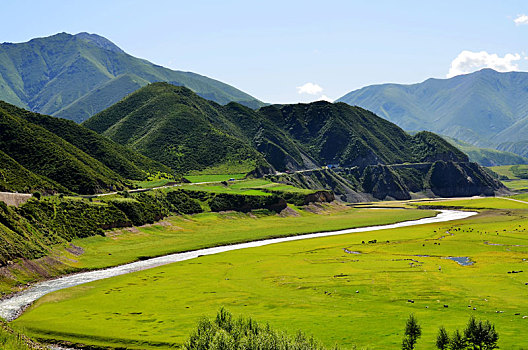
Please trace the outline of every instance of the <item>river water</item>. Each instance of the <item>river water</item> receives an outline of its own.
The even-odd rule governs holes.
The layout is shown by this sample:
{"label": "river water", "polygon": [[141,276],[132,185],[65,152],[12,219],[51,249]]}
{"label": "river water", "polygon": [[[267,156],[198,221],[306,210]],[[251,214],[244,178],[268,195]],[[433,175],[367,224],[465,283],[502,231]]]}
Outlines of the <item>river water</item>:
{"label": "river water", "polygon": [[334,231],[314,233],[287,237],[268,239],[236,244],[208,248],[181,253],[177,253],[135,262],[105,269],[79,273],[37,283],[25,290],[16,294],[10,298],[0,301],[0,316],[8,321],[12,321],[22,314],[25,309],[35,301],[45,295],[52,292],[90,282],[148,269],[168,264],[192,259],[202,256],[215,254],[235,250],[263,246],[271,244],[315,238],[361,232],[381,230],[457,220],[466,218],[478,214],[474,212],[469,212],[449,210],[440,210],[438,216],[384,225],[364,227]]}

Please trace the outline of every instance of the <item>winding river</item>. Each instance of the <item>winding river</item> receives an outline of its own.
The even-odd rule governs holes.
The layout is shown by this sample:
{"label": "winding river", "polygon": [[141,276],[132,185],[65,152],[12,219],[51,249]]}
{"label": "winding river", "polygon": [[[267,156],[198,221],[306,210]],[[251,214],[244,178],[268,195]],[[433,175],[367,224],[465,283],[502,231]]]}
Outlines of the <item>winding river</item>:
{"label": "winding river", "polygon": [[16,294],[10,298],[0,301],[0,316],[8,321],[12,321],[22,314],[25,309],[36,300],[49,293],[82,284],[160,266],[181,261],[193,259],[205,255],[211,255],[234,250],[264,246],[270,244],[353,233],[389,229],[456,220],[465,218],[478,214],[474,212],[469,212],[449,210],[440,210],[438,216],[384,225],[363,227],[335,231],[323,232],[269,239],[215,247],[168,255],[135,262],[105,269],[79,273],[37,283],[25,290]]}

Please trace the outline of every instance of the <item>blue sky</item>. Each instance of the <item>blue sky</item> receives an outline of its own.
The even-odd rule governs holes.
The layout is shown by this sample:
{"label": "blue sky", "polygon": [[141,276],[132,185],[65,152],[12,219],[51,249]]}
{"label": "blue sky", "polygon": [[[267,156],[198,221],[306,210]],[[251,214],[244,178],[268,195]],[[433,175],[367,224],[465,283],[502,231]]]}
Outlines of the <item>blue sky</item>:
{"label": "blue sky", "polygon": [[84,31],[105,36],[130,54],[173,69],[196,72],[228,83],[266,102],[279,103],[306,102],[323,98],[336,99],[350,91],[367,85],[387,82],[406,83],[420,82],[430,77],[443,78],[447,76],[472,71],[486,66],[502,70],[528,70],[528,39],[528,10],[528,2],[524,1],[364,1],[247,1],[118,1],[30,1],[3,1],[0,25],[0,42],[20,42],[61,32],[76,33]]}

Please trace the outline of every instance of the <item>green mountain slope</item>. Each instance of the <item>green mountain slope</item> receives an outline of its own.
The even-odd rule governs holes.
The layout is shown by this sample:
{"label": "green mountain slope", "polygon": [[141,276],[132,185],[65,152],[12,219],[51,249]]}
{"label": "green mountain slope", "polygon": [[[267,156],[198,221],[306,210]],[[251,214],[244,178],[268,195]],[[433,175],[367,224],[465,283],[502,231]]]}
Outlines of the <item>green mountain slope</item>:
{"label": "green mountain slope", "polygon": [[228,130],[237,128],[224,118],[221,106],[198,96],[189,89],[164,83],[154,83],[134,93],[113,106],[86,121],[83,125],[119,143],[130,147],[169,166],[179,172],[184,173],[218,167],[227,172],[249,172],[262,162],[262,157],[246,141],[236,137]]}
{"label": "green mountain slope", "polygon": [[37,190],[44,191],[59,191],[63,192],[67,191],[66,189],[57,183],[42,176],[40,176],[28,170],[6,154],[0,150],[0,191],[11,192],[30,193]]}
{"label": "green mountain slope", "polygon": [[260,101],[233,87],[215,80],[190,72],[174,71],[128,55],[108,40],[94,34],[81,33],[76,35],[61,33],[49,37],[34,39],[28,42],[15,44],[5,43],[0,45],[0,99],[24,108],[45,114],[56,115],[79,122],[115,103],[135,89],[150,82],[165,81],[188,87],[203,97],[225,104],[231,101],[236,101],[254,108],[264,105]]}
{"label": "green mountain slope", "polygon": [[450,136],[480,147],[495,147],[504,141],[518,141],[527,139],[526,135],[528,110],[528,72],[516,72],[500,73],[490,69],[484,69],[477,72],[446,79],[429,79],[421,83],[410,85],[388,84],[369,86],[349,93],[337,100],[366,108],[407,130],[427,130]]}
{"label": "green mountain slope", "polygon": [[0,108],[7,112],[12,116],[17,116],[35,125],[39,126],[56,135],[105,165],[123,178],[137,180],[143,180],[147,178],[148,174],[155,174],[159,172],[169,174],[173,173],[172,169],[112,141],[94,132],[71,121],[30,112],[16,107],[0,101]]}
{"label": "green mountain slope", "polygon": [[343,103],[333,104],[327,102],[265,107],[255,111],[235,103],[222,106],[199,97],[187,88],[174,86],[166,83],[154,83],[137,91],[110,108],[87,120],[83,125],[117,142],[131,147],[152,158],[183,172],[218,168],[248,171],[259,168],[265,172],[270,167],[280,171],[310,169],[329,164],[339,164],[343,166],[361,166],[410,162],[425,162],[438,160],[455,161],[467,161],[467,156],[436,135],[426,132],[411,136],[395,125],[361,108],[353,107]]}
{"label": "green mountain slope", "polygon": [[37,174],[54,180],[70,190],[79,193],[93,193],[112,188],[124,188],[124,182],[123,178],[96,160],[58,136],[37,125],[33,124],[18,116],[10,114],[4,109],[0,107],[0,150],[8,155],[25,168]]}
{"label": "green mountain slope", "polygon": [[506,142],[502,143],[497,146],[497,149],[508,152],[511,152],[522,156],[528,158],[528,140],[524,141],[512,142]]}
{"label": "green mountain slope", "polygon": [[121,189],[129,185],[127,179],[144,180],[151,174],[160,172],[170,174],[174,173],[172,169],[131,150],[71,121],[30,112],[0,101],[0,190],[27,192],[35,190],[70,192],[89,194],[110,190]]}
{"label": "green mountain slope", "polygon": [[481,148],[459,140],[445,136],[442,137],[469,156],[470,161],[475,162],[483,166],[489,167],[490,166],[512,165],[519,164],[528,164],[528,158],[519,155],[511,152],[488,148]]}
{"label": "green mountain slope", "polygon": [[411,136],[392,123],[377,116],[371,112],[358,107],[352,107],[343,103],[334,104],[322,101],[316,103],[279,106],[262,107],[259,112],[269,120],[274,121],[282,130],[286,130],[291,138],[308,154],[321,165],[330,164],[339,164],[343,166],[362,166],[378,164],[392,164],[408,162],[424,162],[436,160],[467,161],[467,156],[436,135],[426,132]]}

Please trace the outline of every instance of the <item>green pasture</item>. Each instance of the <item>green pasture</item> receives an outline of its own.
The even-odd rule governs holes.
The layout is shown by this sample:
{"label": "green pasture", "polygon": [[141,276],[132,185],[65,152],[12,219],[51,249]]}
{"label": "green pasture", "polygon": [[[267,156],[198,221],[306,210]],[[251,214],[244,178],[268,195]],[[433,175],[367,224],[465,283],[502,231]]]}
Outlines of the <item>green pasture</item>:
{"label": "green pasture", "polygon": [[3,329],[0,329],[0,349],[5,350],[29,350],[33,349],[29,347],[21,336],[17,334],[13,334]]}
{"label": "green pasture", "polygon": [[204,191],[218,193],[226,193],[250,195],[271,195],[270,191],[285,192],[291,192],[308,194],[315,192],[312,190],[303,189],[288,185],[273,182],[263,179],[249,179],[245,180],[241,180],[230,182],[221,183],[221,182],[198,184],[184,184],[177,187],[183,189]]}
{"label": "green pasture", "polygon": [[68,264],[78,268],[99,268],[117,265],[133,261],[139,258],[151,257],[233,243],[238,243],[253,240],[348,228],[392,223],[400,221],[417,219],[434,215],[434,211],[412,210],[381,210],[355,209],[328,205],[321,213],[317,214],[301,209],[294,211],[298,216],[259,215],[238,213],[205,213],[188,216],[173,216],[155,224],[134,228],[107,231],[106,237],[98,236],[73,240],[73,244],[84,248],[84,254],[74,257],[64,248],[59,251],[68,260]]}
{"label": "green pasture", "polygon": [[511,169],[512,167],[512,165],[505,165],[501,166],[495,166],[489,167],[490,169],[496,173],[509,179],[519,179],[518,177],[514,175]]}
{"label": "green pasture", "polygon": [[228,181],[229,179],[233,179],[238,180],[243,179],[246,175],[246,173],[240,173],[236,174],[216,174],[194,175],[189,175],[183,176],[192,183],[207,182],[215,182]]}
{"label": "green pasture", "polygon": [[[93,283],[50,294],[40,300],[12,325],[24,328],[31,336],[47,339],[66,339],[72,342],[137,349],[165,349],[182,343],[202,315],[213,317],[222,305],[235,314],[249,316],[291,333],[300,329],[315,336],[328,346],[336,344],[343,348],[396,349],[400,347],[405,321],[410,313],[415,314],[423,328],[423,335],[418,344],[418,349],[433,349],[438,326],[444,325],[448,331],[464,327],[470,315],[493,322],[499,331],[501,349],[527,349],[528,315],[528,261],[528,205],[521,208],[510,207],[505,210],[484,210],[477,216],[454,222],[352,234],[284,243],[209,256]],[[483,207],[516,205],[513,201],[485,198],[472,200],[466,206]],[[365,210],[355,209],[361,218],[369,212],[379,213],[378,219],[410,212],[398,210]],[[461,266],[445,257],[469,257],[475,265]],[[251,218],[233,219],[234,226]],[[209,217],[218,229],[220,218]],[[320,226],[328,218],[318,215]],[[512,274],[508,271],[527,271]],[[374,218],[365,219],[373,224]]]}
{"label": "green pasture", "polygon": [[528,202],[528,193],[522,193],[524,194],[519,194],[512,196],[511,197],[511,198],[524,201]]}
{"label": "green pasture", "polygon": [[484,198],[458,199],[423,201],[415,203],[414,205],[419,206],[427,206],[450,207],[460,208],[479,209],[479,208],[486,209],[523,209],[528,210],[528,202],[524,203],[516,201],[511,200],[507,198],[497,197],[488,197]]}
{"label": "green pasture", "polygon": [[528,189],[528,180],[524,179],[519,179],[517,180],[506,180],[502,181],[503,184],[510,189],[514,191],[517,191],[524,190]]}
{"label": "green pasture", "polygon": [[506,178],[505,180],[502,180],[502,183],[511,190],[515,191],[528,189],[528,180],[524,179],[520,177],[522,172],[526,172],[528,168],[528,165],[506,165],[504,166],[500,166],[488,167],[492,170],[498,174]]}

